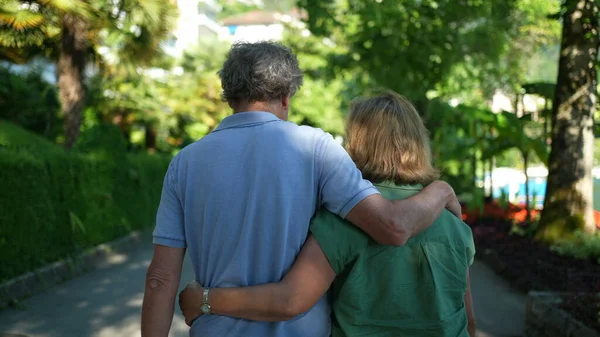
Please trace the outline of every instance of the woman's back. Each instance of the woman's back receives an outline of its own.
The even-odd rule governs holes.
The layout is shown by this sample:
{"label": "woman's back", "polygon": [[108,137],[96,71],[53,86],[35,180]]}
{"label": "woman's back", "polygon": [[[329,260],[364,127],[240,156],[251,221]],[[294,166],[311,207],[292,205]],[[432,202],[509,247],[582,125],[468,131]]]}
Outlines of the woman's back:
{"label": "woman's back", "polygon": [[[464,298],[467,287],[467,268],[472,264],[475,251],[470,228],[446,210],[430,228],[410,240],[402,247],[380,246],[356,227],[324,210],[318,212],[311,224],[311,230],[338,276],[332,286],[334,319],[332,332],[333,337],[346,336],[421,336],[450,337],[467,336],[467,320]],[[418,185],[402,186],[384,183],[377,186],[383,196],[391,200],[404,199],[416,194],[422,187]]]}

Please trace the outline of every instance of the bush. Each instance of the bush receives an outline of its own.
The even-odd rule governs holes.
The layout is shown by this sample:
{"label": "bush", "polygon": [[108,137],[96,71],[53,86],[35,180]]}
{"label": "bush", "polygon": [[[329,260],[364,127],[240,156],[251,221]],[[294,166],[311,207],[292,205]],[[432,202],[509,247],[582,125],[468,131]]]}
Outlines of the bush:
{"label": "bush", "polygon": [[61,131],[61,124],[58,115],[60,108],[56,86],[47,82],[43,79],[42,72],[43,68],[38,67],[34,67],[24,72],[18,73],[13,72],[8,68],[4,66],[0,66],[0,108],[0,118],[14,122],[27,129],[50,138],[55,137],[57,133]]}
{"label": "bush", "polygon": [[81,134],[75,145],[75,149],[81,152],[104,152],[112,154],[114,156],[119,156],[124,155],[127,151],[127,141],[124,137],[120,129],[116,125],[110,124],[100,124],[92,127]]}
{"label": "bush", "polygon": [[600,264],[600,234],[597,233],[593,234],[589,234],[582,231],[577,231],[573,238],[560,240],[553,245],[551,249],[561,255],[572,256],[579,259],[592,259],[598,261]]}
{"label": "bush", "polygon": [[[160,196],[162,181],[170,158],[143,154],[129,154],[121,156],[109,156],[96,152],[87,153],[67,152],[27,132],[7,123],[1,123],[0,131],[0,210],[0,281],[8,279],[46,264],[79,252],[84,249],[122,236],[132,231],[152,226]],[[18,133],[18,138],[9,138]]]}

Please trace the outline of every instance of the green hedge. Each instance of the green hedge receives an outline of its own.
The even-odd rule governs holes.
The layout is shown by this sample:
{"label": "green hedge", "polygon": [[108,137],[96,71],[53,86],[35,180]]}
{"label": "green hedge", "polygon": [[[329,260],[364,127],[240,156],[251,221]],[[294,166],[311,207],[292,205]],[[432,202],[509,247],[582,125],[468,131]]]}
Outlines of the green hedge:
{"label": "green hedge", "polygon": [[[170,158],[143,154],[131,154],[103,151],[85,153],[64,151],[50,143],[47,147],[42,138],[29,142],[23,142],[24,137],[38,137],[5,123],[0,124],[0,155],[0,281],[8,279],[46,264],[79,252],[92,246],[117,238],[137,229],[147,228],[153,225],[162,185],[162,181]],[[7,141],[14,132],[19,134],[20,141]]]}

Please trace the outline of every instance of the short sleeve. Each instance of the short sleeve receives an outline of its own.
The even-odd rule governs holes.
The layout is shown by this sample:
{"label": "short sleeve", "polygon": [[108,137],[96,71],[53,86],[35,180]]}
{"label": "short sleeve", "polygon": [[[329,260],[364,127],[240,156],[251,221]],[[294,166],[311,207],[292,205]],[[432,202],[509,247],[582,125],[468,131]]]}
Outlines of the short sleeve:
{"label": "short sleeve", "polygon": [[321,140],[316,153],[316,160],[318,179],[318,184],[320,199],[320,204],[324,206],[330,211],[338,215],[343,218],[361,201],[365,198],[373,194],[379,194],[378,190],[368,181],[363,179],[360,171],[342,146],[336,142],[330,134],[325,134]]}
{"label": "short sleeve", "polygon": [[176,248],[186,248],[183,207],[177,192],[176,177],[176,172],[175,165],[177,157],[171,163],[164,179],[160,203],[157,211],[156,224],[153,234],[153,243],[156,244]]}
{"label": "short sleeve", "polygon": [[368,236],[355,226],[323,208],[318,212],[311,222],[310,229],[312,236],[316,239],[336,274],[340,274],[350,263],[352,263],[369,244],[369,240]]}

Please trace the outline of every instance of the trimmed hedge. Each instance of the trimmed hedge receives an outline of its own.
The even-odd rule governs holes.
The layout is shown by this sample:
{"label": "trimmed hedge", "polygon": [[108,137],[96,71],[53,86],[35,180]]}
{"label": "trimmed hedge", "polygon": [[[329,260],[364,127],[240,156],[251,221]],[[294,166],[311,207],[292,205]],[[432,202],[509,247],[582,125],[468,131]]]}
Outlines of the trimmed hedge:
{"label": "trimmed hedge", "polygon": [[[163,180],[170,158],[153,155],[101,151],[85,153],[65,151],[54,145],[47,147],[41,138],[22,130],[17,130],[21,139],[26,132],[28,138],[40,138],[28,143],[0,142],[0,281],[6,280],[46,264],[77,253],[92,246],[115,239],[137,229],[147,228],[153,225]],[[6,137],[17,126],[1,123],[0,128],[0,140]]]}

